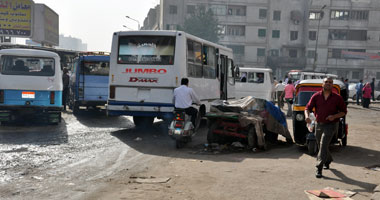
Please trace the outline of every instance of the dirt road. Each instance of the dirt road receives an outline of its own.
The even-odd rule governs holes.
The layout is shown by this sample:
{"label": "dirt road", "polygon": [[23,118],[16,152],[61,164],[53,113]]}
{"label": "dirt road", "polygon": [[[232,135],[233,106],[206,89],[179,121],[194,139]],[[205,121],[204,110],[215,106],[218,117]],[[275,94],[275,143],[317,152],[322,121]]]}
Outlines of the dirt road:
{"label": "dirt road", "polygon": [[[332,187],[358,192],[352,199],[369,199],[375,186],[380,184],[380,172],[364,168],[369,166],[380,165],[379,124],[380,106],[373,106],[369,110],[350,104],[347,121],[349,125],[348,147],[343,148],[337,145],[331,147],[334,159],[331,170],[324,170],[324,179],[315,179],[315,158],[306,154],[307,150],[295,145],[288,145],[283,142],[273,145],[266,151],[205,151],[206,135],[206,127],[202,129],[194,140],[183,149],[177,150],[169,137],[161,132],[161,122],[156,122],[152,130],[136,130],[128,117],[109,118],[102,116],[85,115],[81,116],[64,115],[65,123],[57,127],[48,126],[20,127],[5,126],[0,128],[0,166],[2,179],[0,181],[0,199],[7,199],[307,199],[304,190]],[[41,130],[53,133],[50,137],[55,139],[47,139],[41,136]],[[287,122],[291,127],[291,118]]]}

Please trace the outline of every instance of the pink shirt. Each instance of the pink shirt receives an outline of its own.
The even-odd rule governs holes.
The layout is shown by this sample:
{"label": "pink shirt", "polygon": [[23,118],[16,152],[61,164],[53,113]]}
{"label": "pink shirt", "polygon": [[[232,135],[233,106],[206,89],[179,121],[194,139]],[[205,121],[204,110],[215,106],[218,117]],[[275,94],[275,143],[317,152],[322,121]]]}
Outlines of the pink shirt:
{"label": "pink shirt", "polygon": [[285,87],[284,91],[285,93],[285,99],[289,98],[293,98],[293,94],[295,93],[295,88],[293,84],[287,84]]}
{"label": "pink shirt", "polygon": [[372,90],[370,86],[367,86],[363,88],[363,98],[371,98],[371,96]]}

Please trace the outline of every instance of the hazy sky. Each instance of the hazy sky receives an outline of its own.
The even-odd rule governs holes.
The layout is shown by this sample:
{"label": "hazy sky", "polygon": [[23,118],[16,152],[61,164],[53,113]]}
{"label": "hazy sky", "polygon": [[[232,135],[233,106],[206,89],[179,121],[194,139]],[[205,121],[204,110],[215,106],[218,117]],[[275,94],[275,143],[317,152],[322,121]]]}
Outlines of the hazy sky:
{"label": "hazy sky", "polygon": [[125,17],[127,15],[139,21],[141,26],[143,26],[143,22],[150,8],[155,7],[155,5],[159,4],[159,0],[34,0],[35,3],[43,3],[55,11],[59,16],[59,33],[64,35],[82,39],[82,43],[87,43],[89,51],[105,51],[109,52],[111,48],[111,41],[113,32],[129,29],[123,27],[123,24],[130,28],[137,30],[138,23]]}

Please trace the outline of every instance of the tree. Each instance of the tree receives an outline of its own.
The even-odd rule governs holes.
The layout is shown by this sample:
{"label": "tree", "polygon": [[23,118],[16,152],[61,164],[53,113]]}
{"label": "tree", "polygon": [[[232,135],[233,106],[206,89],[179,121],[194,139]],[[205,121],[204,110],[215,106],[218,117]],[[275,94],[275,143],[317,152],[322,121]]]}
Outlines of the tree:
{"label": "tree", "polygon": [[211,10],[206,11],[205,7],[201,6],[199,6],[191,16],[186,19],[185,18],[184,26],[179,28],[179,29],[196,36],[209,41],[217,43],[219,40],[219,33],[218,21]]}

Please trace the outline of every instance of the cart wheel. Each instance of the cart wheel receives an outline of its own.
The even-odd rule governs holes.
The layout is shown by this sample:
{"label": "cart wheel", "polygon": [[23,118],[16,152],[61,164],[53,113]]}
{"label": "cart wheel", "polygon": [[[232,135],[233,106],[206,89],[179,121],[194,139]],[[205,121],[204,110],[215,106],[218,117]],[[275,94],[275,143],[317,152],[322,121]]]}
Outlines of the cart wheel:
{"label": "cart wheel", "polygon": [[343,147],[347,146],[347,135],[345,135],[343,139],[342,137],[342,145]]}
{"label": "cart wheel", "polygon": [[316,141],[312,140],[313,141],[309,141],[308,144],[308,151],[309,155],[315,155],[317,151],[317,148]]}
{"label": "cart wheel", "polygon": [[250,148],[256,147],[257,145],[257,138],[256,131],[254,126],[251,126],[248,131],[248,144]]}
{"label": "cart wheel", "polygon": [[214,134],[213,132],[216,128],[217,130],[218,124],[217,122],[212,122],[212,123],[209,127],[207,136],[207,140],[209,144],[214,143],[218,143],[218,138],[219,136]]}

